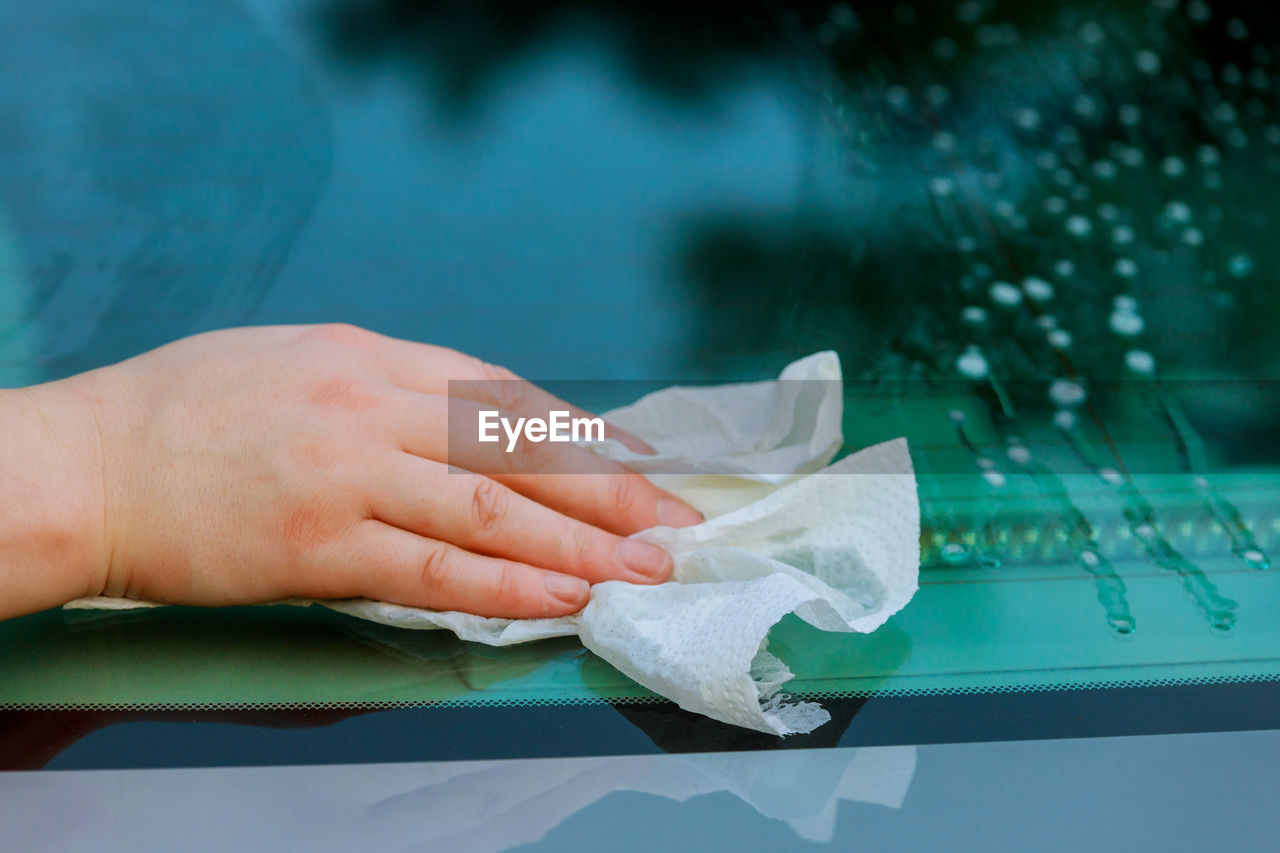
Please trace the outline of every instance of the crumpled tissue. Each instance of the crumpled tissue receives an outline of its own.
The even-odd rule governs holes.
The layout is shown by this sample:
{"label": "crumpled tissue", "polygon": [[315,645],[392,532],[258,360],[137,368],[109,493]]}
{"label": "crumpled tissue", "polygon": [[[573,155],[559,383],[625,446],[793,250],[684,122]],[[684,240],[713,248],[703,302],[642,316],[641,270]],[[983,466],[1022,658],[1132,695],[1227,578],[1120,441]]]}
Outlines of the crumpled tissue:
{"label": "crumpled tissue", "polygon": [[[918,588],[919,506],[907,441],[901,438],[869,447],[827,466],[842,445],[843,392],[838,356],[824,351],[792,363],[775,380],[708,387],[674,387],[656,392],[603,417],[650,443],[655,455],[636,454],[613,440],[594,445],[594,449],[639,471],[700,509],[708,520],[690,528],[655,527],[633,536],[666,548],[674,559],[673,581],[652,587],[614,581],[593,585],[589,604],[578,614],[560,618],[515,620],[428,610],[363,599],[320,602],[333,609],[382,624],[414,629],[445,628],[465,640],[499,646],[576,634],[587,648],[637,682],[690,710],[727,723],[778,735],[809,732],[830,719],[817,703],[790,700],[780,687],[793,676],[786,664],[768,651],[767,634],[789,612],[821,630],[869,633],[906,605]],[[67,604],[79,608],[136,606],[143,603],[97,598]]]}

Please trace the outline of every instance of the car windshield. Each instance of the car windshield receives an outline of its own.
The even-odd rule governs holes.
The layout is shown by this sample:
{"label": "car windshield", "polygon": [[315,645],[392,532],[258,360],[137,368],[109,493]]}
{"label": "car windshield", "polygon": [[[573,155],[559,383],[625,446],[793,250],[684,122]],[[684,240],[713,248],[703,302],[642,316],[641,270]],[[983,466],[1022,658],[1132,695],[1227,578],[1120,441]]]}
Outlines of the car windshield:
{"label": "car windshield", "polygon": [[[923,513],[921,589],[906,608],[871,635],[824,634],[789,616],[769,639],[797,676],[786,691],[825,703],[834,720],[810,736],[780,740],[692,718],[565,638],[499,649],[363,622],[313,606],[42,613],[0,623],[0,713],[7,721],[4,766],[74,767],[543,756],[1119,734],[1274,727],[1280,652],[1277,503],[1280,409],[1280,250],[1271,216],[1280,209],[1280,21],[1265,4],[1144,2],[701,3],[451,3],[338,0],[144,1],[49,0],[0,6],[5,129],[0,134],[0,387],[33,384],[117,361],[187,334],[230,325],[340,321],[463,350],[538,381],[714,382],[772,377],[793,358],[834,349],[845,370],[845,453],[897,435],[909,438]],[[221,722],[261,724],[226,735]]]}

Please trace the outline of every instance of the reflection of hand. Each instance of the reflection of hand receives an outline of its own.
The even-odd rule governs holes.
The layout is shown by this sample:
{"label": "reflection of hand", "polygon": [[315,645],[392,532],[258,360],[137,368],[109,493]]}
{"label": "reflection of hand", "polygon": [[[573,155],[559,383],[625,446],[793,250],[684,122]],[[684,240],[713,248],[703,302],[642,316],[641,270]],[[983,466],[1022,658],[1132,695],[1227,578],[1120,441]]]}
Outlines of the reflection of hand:
{"label": "reflection of hand", "polygon": [[[198,605],[249,603],[293,597],[336,598],[364,596],[409,605],[510,617],[556,616],[574,612],[586,603],[588,583],[616,579],[653,584],[669,577],[672,559],[658,548],[620,537],[657,524],[696,524],[698,513],[638,475],[571,444],[548,445],[493,478],[450,469],[446,463],[448,380],[515,379],[510,373],[454,351],[391,339],[349,326],[238,328],[195,336],[102,370],[28,390],[55,443],[77,452],[53,455],[84,460],[83,444],[95,444],[103,477],[96,507],[86,497],[80,518],[97,519],[98,542],[88,549],[89,592]],[[475,402],[517,412],[569,407],[529,384],[472,382],[473,393],[504,396]],[[74,441],[83,424],[97,424],[95,442]],[[587,471],[591,474],[537,474],[537,470]]]}

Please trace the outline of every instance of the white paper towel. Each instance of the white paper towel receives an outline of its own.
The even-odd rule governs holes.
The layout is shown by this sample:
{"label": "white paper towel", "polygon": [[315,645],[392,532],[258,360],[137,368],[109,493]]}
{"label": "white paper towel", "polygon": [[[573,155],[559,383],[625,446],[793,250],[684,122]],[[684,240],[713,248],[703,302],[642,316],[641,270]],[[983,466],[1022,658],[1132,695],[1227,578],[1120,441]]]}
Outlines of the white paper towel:
{"label": "white paper towel", "polygon": [[[589,649],[639,683],[689,709],[724,722],[779,735],[811,731],[830,717],[815,703],[790,702],[779,689],[793,674],[766,649],[768,630],[790,612],[822,630],[871,632],[904,606],[917,590],[919,555],[919,507],[907,442],[902,438],[867,448],[823,469],[841,445],[842,392],[838,357],[825,351],[793,363],[774,381],[659,391],[604,417],[648,442],[658,453],[642,457],[611,441],[595,449],[636,468],[701,509],[709,520],[690,529],[652,528],[634,536],[669,549],[674,559],[673,581],[653,587],[614,581],[593,585],[589,604],[577,615],[551,619],[513,620],[420,609],[367,600],[322,602],[335,610],[384,624],[412,629],[445,628],[465,639],[497,646],[576,634]],[[119,599],[88,599],[67,607],[120,607]]]}

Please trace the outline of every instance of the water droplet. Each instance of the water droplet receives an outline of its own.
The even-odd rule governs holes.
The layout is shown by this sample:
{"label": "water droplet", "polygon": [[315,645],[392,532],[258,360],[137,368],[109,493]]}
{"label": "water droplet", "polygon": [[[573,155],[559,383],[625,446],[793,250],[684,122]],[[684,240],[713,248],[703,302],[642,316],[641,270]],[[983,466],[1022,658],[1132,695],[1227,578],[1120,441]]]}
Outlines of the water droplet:
{"label": "water droplet", "polygon": [[1073,338],[1069,331],[1062,329],[1055,329],[1048,332],[1047,339],[1050,345],[1058,349],[1066,349],[1071,346]]}
{"label": "water droplet", "polygon": [[1220,153],[1216,147],[1207,144],[1199,147],[1197,154],[1198,159],[1200,163],[1206,166],[1210,166],[1217,165],[1220,161]]}
{"label": "water droplet", "polygon": [[967,378],[975,380],[986,378],[989,371],[989,367],[987,359],[977,347],[970,345],[957,359],[956,366],[959,373]]}
{"label": "water droplet", "polygon": [[1133,311],[1115,310],[1110,317],[1110,327],[1117,334],[1130,337],[1141,334],[1145,327],[1145,322],[1141,316]]}
{"label": "water droplet", "polygon": [[997,281],[992,284],[990,288],[990,293],[992,300],[1001,305],[1010,307],[1020,304],[1022,300],[1022,295],[1021,291],[1010,283],[1001,281]]}
{"label": "water droplet", "polygon": [[1060,215],[1065,212],[1068,206],[1067,201],[1063,198],[1059,196],[1049,196],[1044,200],[1043,205],[1045,211],[1053,215]]}
{"label": "water droplet", "polygon": [[1153,75],[1158,74],[1162,66],[1160,58],[1154,51],[1145,48],[1136,52],[1134,58],[1135,65],[1142,74]]}
{"label": "water droplet", "polygon": [[940,550],[940,556],[947,564],[956,565],[966,562],[968,558],[968,550],[961,544],[952,542],[945,545]]}
{"label": "water droplet", "polygon": [[1255,549],[1251,549],[1244,552],[1242,556],[1245,561],[1251,568],[1260,569],[1270,569],[1271,562],[1262,551]]}
{"label": "water droplet", "polygon": [[1161,162],[1161,171],[1167,176],[1176,178],[1183,176],[1186,172],[1186,166],[1184,161],[1180,158],[1173,156],[1167,156]]}
{"label": "water droplet", "polygon": [[987,470],[982,472],[983,477],[992,488],[1002,488],[1006,483],[1006,478],[1001,472],[992,470]]}
{"label": "water droplet", "polygon": [[886,98],[891,107],[900,112],[904,111],[910,106],[910,94],[906,87],[899,85],[893,85],[888,88],[886,92]]}
{"label": "water droplet", "polygon": [[845,31],[852,31],[859,28],[860,22],[853,8],[846,3],[839,3],[832,7],[830,14],[832,22]]}
{"label": "water droplet", "polygon": [[1028,464],[1032,458],[1032,454],[1030,450],[1022,445],[1012,445],[1007,450],[1007,455],[1009,459],[1017,464],[1022,465]]}
{"label": "water droplet", "polygon": [[987,321],[988,317],[986,309],[979,306],[971,306],[964,307],[962,314],[964,321],[974,325],[982,325]]}
{"label": "water droplet", "polygon": [[1134,621],[1130,618],[1118,616],[1109,616],[1107,620],[1110,627],[1114,629],[1118,633],[1126,635],[1132,633],[1135,627]]}
{"label": "water droplet", "polygon": [[1048,391],[1050,400],[1060,407],[1073,407],[1078,405],[1086,399],[1086,395],[1083,385],[1076,380],[1064,379],[1058,379],[1051,383]]}
{"label": "water droplet", "polygon": [[1192,227],[1187,227],[1182,234],[1182,239],[1184,243],[1190,246],[1197,247],[1203,244],[1204,240],[1203,234],[1199,229]]}
{"label": "water droplet", "polygon": [[1076,423],[1076,416],[1072,411],[1063,409],[1055,413],[1053,420],[1054,426],[1058,429],[1064,431],[1068,431],[1074,428]]}
{"label": "water droplet", "polygon": [[1123,478],[1119,471],[1112,467],[1102,467],[1098,469],[1099,477],[1111,485],[1118,485],[1123,482]]}
{"label": "water droplet", "polygon": [[1113,307],[1119,311],[1136,311],[1138,307],[1138,302],[1133,296],[1125,294],[1118,294],[1113,299]]}
{"label": "water droplet", "polygon": [[1227,35],[1232,38],[1238,40],[1243,40],[1247,38],[1249,33],[1248,29],[1244,22],[1237,18],[1232,18],[1227,21],[1225,28]]}
{"label": "water droplet", "polygon": [[1107,159],[1100,159],[1092,163],[1091,168],[1095,176],[1102,180],[1111,180],[1115,178],[1118,173],[1118,167],[1114,161]]}
{"label": "water droplet", "polygon": [[1113,267],[1113,271],[1118,275],[1124,278],[1132,278],[1136,276],[1138,271],[1138,266],[1131,258],[1121,257],[1116,260]]}
{"label": "water droplet", "polygon": [[1231,257],[1228,262],[1228,270],[1235,278],[1242,278],[1247,276],[1253,271],[1254,265],[1252,258],[1248,255],[1243,253],[1239,253]]}
{"label": "water droplet", "polygon": [[1126,126],[1136,126],[1141,120],[1142,114],[1140,108],[1133,104],[1124,104],[1119,108],[1117,116],[1119,121]]}
{"label": "water droplet", "polygon": [[948,197],[955,191],[955,185],[951,178],[943,176],[939,176],[931,179],[929,185],[930,191],[935,195],[939,197]]}
{"label": "water droplet", "polygon": [[1212,13],[1208,4],[1202,0],[1191,0],[1186,7],[1186,15],[1194,22],[1199,23],[1203,23],[1209,20]]}
{"label": "water droplet", "polygon": [[933,147],[938,151],[944,153],[951,153],[955,151],[956,147],[956,140],[955,135],[947,131],[940,131],[934,135],[932,142]]}
{"label": "water droplet", "polygon": [[1139,374],[1146,375],[1152,374],[1155,369],[1155,359],[1150,353],[1144,350],[1131,350],[1125,354],[1125,362],[1127,367],[1132,371]]}
{"label": "water droplet", "polygon": [[1043,302],[1047,301],[1053,297],[1054,291],[1052,285],[1042,278],[1035,276],[1030,276],[1023,280],[1023,289],[1029,298],[1038,302]]}
{"label": "water droplet", "polygon": [[1075,271],[1075,267],[1074,262],[1068,259],[1061,259],[1056,261],[1053,268],[1055,275],[1061,278],[1071,277]]}
{"label": "water droplet", "polygon": [[949,411],[948,416],[951,421],[957,424],[963,424],[966,420],[966,415],[964,411],[959,409],[953,409]]}
{"label": "water droplet", "polygon": [[926,88],[925,93],[926,100],[931,106],[938,107],[945,105],[950,99],[951,95],[949,90],[946,86],[939,84],[932,84]]}
{"label": "water droplet", "polygon": [[1134,146],[1117,145],[1111,152],[1113,157],[1125,165],[1134,168],[1142,165],[1145,161],[1145,156],[1142,150]]}
{"label": "water droplet", "polygon": [[1090,46],[1096,46],[1102,43],[1105,38],[1105,31],[1099,23],[1090,19],[1084,23],[1080,28],[1080,37],[1083,42]]}
{"label": "water droplet", "polygon": [[1099,107],[1097,99],[1090,95],[1082,93],[1076,96],[1073,102],[1073,109],[1079,115],[1086,118],[1093,118],[1099,113]]}
{"label": "water droplet", "polygon": [[1069,124],[1065,124],[1058,127],[1054,135],[1058,144],[1067,147],[1079,146],[1081,140],[1080,132],[1073,126]]}
{"label": "water droplet", "polygon": [[1024,130],[1029,131],[1037,130],[1041,126],[1042,120],[1040,113],[1034,108],[1028,107],[1024,107],[1016,110],[1014,114],[1014,120],[1017,125]]}
{"label": "water droplet", "polygon": [[1192,214],[1191,208],[1184,202],[1175,200],[1168,203],[1164,209],[1164,216],[1174,223],[1184,223],[1190,221]]}
{"label": "water droplet", "polygon": [[1127,225],[1118,225],[1111,231],[1111,240],[1118,246],[1126,246],[1132,244],[1135,235],[1133,229]]}
{"label": "water droplet", "polygon": [[1092,223],[1084,216],[1077,214],[1073,214],[1066,219],[1065,223],[1065,227],[1069,234],[1080,238],[1087,237],[1092,231]]}

